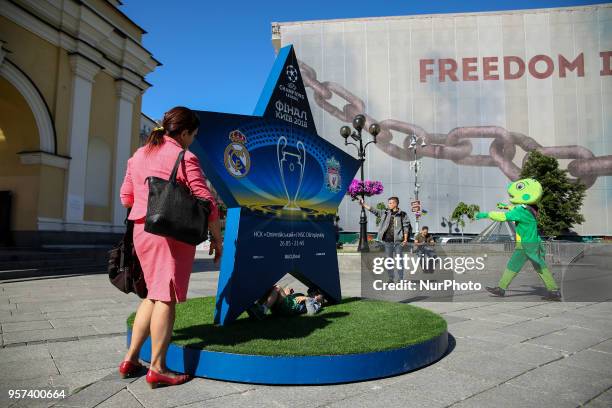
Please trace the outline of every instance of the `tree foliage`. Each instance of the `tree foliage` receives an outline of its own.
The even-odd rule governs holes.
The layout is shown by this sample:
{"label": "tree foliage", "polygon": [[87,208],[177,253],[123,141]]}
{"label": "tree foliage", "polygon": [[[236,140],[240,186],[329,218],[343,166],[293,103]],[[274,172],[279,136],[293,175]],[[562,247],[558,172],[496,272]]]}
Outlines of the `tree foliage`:
{"label": "tree foliage", "polygon": [[455,209],[453,211],[451,216],[451,220],[456,221],[458,225],[465,229],[465,222],[464,217],[467,217],[470,221],[474,221],[476,213],[480,211],[480,207],[475,204],[467,204],[463,202],[459,202]]}
{"label": "tree foliage", "polygon": [[[383,211],[387,208],[385,203],[384,202],[380,202],[376,204],[376,208],[379,210]],[[378,227],[382,219],[381,216],[377,216],[376,219],[376,224]]]}
{"label": "tree foliage", "polygon": [[540,182],[543,188],[543,195],[541,200],[538,204],[538,226],[541,234],[550,237],[569,232],[574,225],[584,223],[584,218],[581,209],[586,192],[586,187],[583,183],[570,181],[567,176],[567,170],[560,169],[557,159],[545,155],[534,150],[528,156],[521,171],[520,178],[532,178]]}

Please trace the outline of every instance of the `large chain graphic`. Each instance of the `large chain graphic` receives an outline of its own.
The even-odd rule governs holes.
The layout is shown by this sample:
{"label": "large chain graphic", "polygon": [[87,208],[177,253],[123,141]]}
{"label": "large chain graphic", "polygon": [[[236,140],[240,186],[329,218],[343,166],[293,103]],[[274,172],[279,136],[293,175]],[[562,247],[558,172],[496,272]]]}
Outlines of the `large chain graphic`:
{"label": "large chain graphic", "polygon": [[[392,130],[407,135],[413,134],[424,139],[427,145],[423,147],[417,144],[418,156],[450,160],[460,165],[498,167],[511,181],[518,180],[521,168],[513,162],[517,146],[527,152],[538,151],[548,156],[560,159],[572,159],[567,166],[568,173],[575,177],[572,181],[579,180],[590,188],[599,176],[612,176],[612,155],[596,157],[590,150],[582,146],[574,145],[545,147],[529,136],[516,132],[509,131],[499,126],[485,126],[459,127],[452,130],[447,134],[437,134],[429,133],[417,125],[393,119],[377,121],[366,113],[364,101],[337,83],[328,81],[319,81],[315,70],[303,61],[299,61],[300,70],[306,87],[313,88],[315,101],[320,108],[342,121],[350,123],[356,114],[365,114],[367,129],[371,123],[379,123],[381,130],[377,138],[376,146],[389,155],[400,160],[409,161],[413,159],[413,154],[409,148],[410,138],[405,136],[402,146],[392,143]],[[470,139],[493,139],[489,147],[489,155],[472,154],[473,146]],[[329,101],[334,94],[347,102],[342,108],[332,105]]]}

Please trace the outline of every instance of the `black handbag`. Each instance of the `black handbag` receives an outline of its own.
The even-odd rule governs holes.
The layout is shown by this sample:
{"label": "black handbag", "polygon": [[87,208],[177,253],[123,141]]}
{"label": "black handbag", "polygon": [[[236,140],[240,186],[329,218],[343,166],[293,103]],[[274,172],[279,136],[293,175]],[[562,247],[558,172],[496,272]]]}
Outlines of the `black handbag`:
{"label": "black handbag", "polygon": [[135,293],[141,298],[146,298],[148,292],[141,267],[133,245],[133,231],[134,221],[125,219],[126,231],[120,242],[109,251],[108,272],[110,282],[121,291],[125,293]]}
{"label": "black handbag", "polygon": [[187,186],[177,182],[177,176],[179,164],[185,165],[183,161],[185,150],[181,150],[178,156],[169,180],[165,180],[151,175],[146,179],[149,187],[148,204],[144,230],[153,234],[170,237],[182,242],[197,246],[208,238],[208,217],[211,211],[209,201],[195,197]]}

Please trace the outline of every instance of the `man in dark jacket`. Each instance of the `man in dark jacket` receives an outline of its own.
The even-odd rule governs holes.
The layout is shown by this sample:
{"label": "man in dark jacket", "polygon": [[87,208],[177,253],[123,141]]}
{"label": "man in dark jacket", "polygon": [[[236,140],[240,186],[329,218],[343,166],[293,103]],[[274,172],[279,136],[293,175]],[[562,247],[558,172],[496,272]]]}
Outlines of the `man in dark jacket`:
{"label": "man in dark jacket", "polygon": [[[365,203],[362,198],[359,200],[361,205],[366,209],[381,219],[376,240],[383,242],[386,257],[394,257],[401,254],[402,248],[407,246],[412,229],[408,215],[398,207],[399,203],[399,198],[394,196],[388,198],[388,207],[384,211],[373,208]],[[394,271],[389,269],[389,282],[394,282]],[[399,281],[403,280],[403,270],[397,269]]]}
{"label": "man in dark jacket", "polygon": [[435,241],[433,237],[429,232],[428,226],[423,226],[420,232],[415,235],[414,240],[414,245],[416,248],[416,254],[419,256],[424,258],[423,263],[423,273],[433,273],[433,262],[430,261],[430,259],[435,258],[436,254],[433,248],[435,245]]}

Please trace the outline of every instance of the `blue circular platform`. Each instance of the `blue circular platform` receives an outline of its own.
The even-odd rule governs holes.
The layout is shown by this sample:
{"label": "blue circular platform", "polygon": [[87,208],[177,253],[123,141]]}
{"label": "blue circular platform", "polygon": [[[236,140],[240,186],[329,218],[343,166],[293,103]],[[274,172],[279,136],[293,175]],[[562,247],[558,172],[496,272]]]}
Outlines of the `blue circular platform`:
{"label": "blue circular platform", "polygon": [[[290,356],[249,355],[194,349],[170,343],[166,360],[168,368],[174,371],[211,379],[260,384],[310,385],[317,384],[328,384],[361,381],[391,376],[418,369],[439,360],[445,353],[448,347],[448,334],[445,330],[441,335],[419,343],[397,349],[356,354],[328,355]],[[151,358],[151,345],[149,337],[141,350],[140,358],[148,363]],[[127,338],[128,346],[131,340],[131,330],[128,326]]]}

